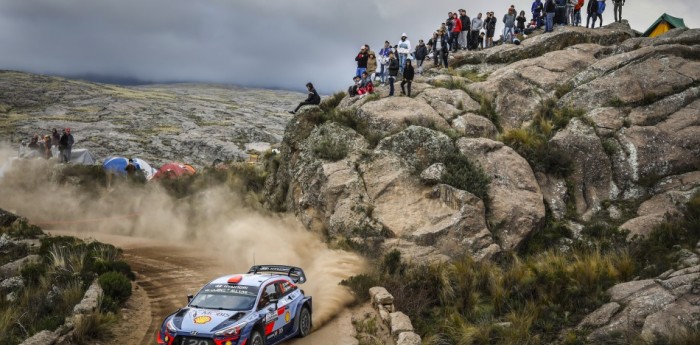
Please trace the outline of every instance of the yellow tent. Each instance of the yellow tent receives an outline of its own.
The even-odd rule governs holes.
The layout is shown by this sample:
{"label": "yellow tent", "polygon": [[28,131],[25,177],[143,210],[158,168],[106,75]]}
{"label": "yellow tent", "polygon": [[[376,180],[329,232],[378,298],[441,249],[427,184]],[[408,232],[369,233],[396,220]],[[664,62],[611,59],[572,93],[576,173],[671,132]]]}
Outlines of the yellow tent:
{"label": "yellow tent", "polygon": [[664,13],[655,23],[651,25],[647,31],[643,35],[643,37],[649,37],[653,38],[664,34],[669,31],[675,28],[685,28],[684,20],[681,18],[677,18]]}

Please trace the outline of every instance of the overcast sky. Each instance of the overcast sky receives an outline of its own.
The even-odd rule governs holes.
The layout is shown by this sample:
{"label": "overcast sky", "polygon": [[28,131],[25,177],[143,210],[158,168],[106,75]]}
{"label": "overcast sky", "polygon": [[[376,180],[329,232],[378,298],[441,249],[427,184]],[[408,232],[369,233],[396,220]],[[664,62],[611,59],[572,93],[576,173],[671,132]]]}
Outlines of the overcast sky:
{"label": "overcast sky", "polygon": [[[307,81],[313,81],[321,92],[326,93],[344,89],[351,81],[355,66],[354,57],[361,43],[369,43],[373,48],[379,48],[385,39],[395,44],[402,32],[406,32],[415,46],[419,38],[426,38],[445,18],[448,11],[465,8],[470,16],[478,12],[494,11],[500,19],[509,5],[514,4],[518,10],[525,9],[528,17],[531,1],[513,0],[452,1],[444,0],[361,0],[345,1],[323,0],[0,0],[0,68],[59,75],[99,75],[161,82],[178,81],[211,82],[275,88],[302,89]],[[697,0],[628,0],[622,14],[636,30],[643,31],[664,12],[684,18],[688,27],[699,27]],[[613,21],[612,0],[608,0],[608,9],[604,15],[604,25]]]}

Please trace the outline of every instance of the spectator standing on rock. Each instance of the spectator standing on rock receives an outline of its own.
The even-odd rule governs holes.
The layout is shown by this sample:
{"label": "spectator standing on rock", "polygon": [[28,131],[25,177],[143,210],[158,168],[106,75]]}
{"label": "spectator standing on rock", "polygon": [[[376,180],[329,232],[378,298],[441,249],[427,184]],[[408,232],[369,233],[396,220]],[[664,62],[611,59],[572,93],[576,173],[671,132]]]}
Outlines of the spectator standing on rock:
{"label": "spectator standing on rock", "polygon": [[31,150],[35,151],[39,151],[39,142],[38,144],[39,138],[37,134],[34,134],[30,140],[30,141],[27,147]]}
{"label": "spectator standing on rock", "polygon": [[[403,79],[401,83],[401,91],[403,95],[407,95],[409,98],[411,95],[411,85],[414,78],[414,69],[411,63],[411,60],[408,60],[407,63],[405,70],[404,69]],[[408,91],[406,94],[406,91],[404,87],[407,83],[407,87]]]}
{"label": "spectator standing on rock", "polygon": [[622,8],[625,4],[625,0],[613,0],[614,8],[614,17],[616,22],[621,22],[622,18]]}
{"label": "spectator standing on rock", "polygon": [[380,69],[381,83],[384,84],[386,80],[387,72],[387,67],[389,59],[389,54],[391,51],[391,47],[389,42],[385,40],[384,47],[380,50],[379,55]]}
{"label": "spectator standing on rock", "polygon": [[446,26],[446,33],[448,41],[448,43],[452,43],[451,35],[454,25],[453,18],[453,14],[452,12],[448,12],[448,16],[445,22]]}
{"label": "spectator standing on rock", "polygon": [[451,35],[451,41],[450,45],[453,52],[457,52],[460,48],[459,41],[459,35],[461,34],[462,30],[462,23],[457,13],[453,13],[453,27]]}
{"label": "spectator standing on rock", "polygon": [[495,34],[495,31],[497,20],[494,14],[494,12],[487,12],[487,16],[485,20],[484,21],[484,25],[486,32],[486,47],[492,47],[493,45],[493,38]]}
{"label": "spectator standing on rock", "polygon": [[434,39],[434,45],[433,43],[434,51],[434,65],[439,66],[442,64],[444,68],[448,68],[448,60],[449,50],[447,41],[447,37],[444,30],[440,29]]}
{"label": "spectator standing on rock", "polygon": [[418,69],[418,74],[422,73],[422,66],[424,62],[424,61],[428,54],[428,50],[427,47],[422,39],[420,39],[418,44],[415,50],[414,54],[416,61]]}
{"label": "spectator standing on rock", "polygon": [[360,51],[357,55],[355,59],[357,63],[356,76],[361,76],[362,72],[366,71],[367,67],[368,59],[368,55],[366,51],[364,44],[362,47],[361,45]]}
{"label": "spectator standing on rock", "polygon": [[556,0],[555,23],[557,25],[565,25],[567,24],[566,15],[566,8],[568,0]]}
{"label": "spectator standing on rock", "polygon": [[61,153],[60,162],[63,163],[69,163],[71,159],[71,153],[72,147],[74,143],[74,137],[72,136],[70,128],[65,128],[59,142],[59,149]]}
{"label": "spectator standing on rock", "polygon": [[566,11],[567,24],[573,26],[575,22],[575,8],[578,2],[578,0],[568,0],[567,4]]}
{"label": "spectator standing on rock", "polygon": [[592,26],[589,27],[591,28],[595,28],[596,21],[597,17],[598,5],[598,1],[596,0],[589,0],[587,7],[587,27],[588,29],[592,19]]}
{"label": "spectator standing on rock", "polygon": [[459,36],[459,44],[462,49],[465,50],[469,47],[469,42],[468,38],[470,29],[471,22],[470,18],[466,15],[466,10],[460,8],[460,20],[462,24],[462,30]]}
{"label": "spectator standing on rock", "polygon": [[319,95],[310,81],[306,85],[308,92],[308,96],[306,100],[302,102],[297,106],[295,110],[291,111],[288,111],[292,114],[295,114],[302,106],[307,105],[316,105],[320,104],[321,100],[321,99]]}
{"label": "spectator standing on rock", "polygon": [[525,30],[525,23],[527,22],[526,15],[524,10],[521,10],[520,14],[519,15],[516,19],[517,22],[516,27],[516,33],[520,34],[524,34]]}
{"label": "spectator standing on rock", "polygon": [[535,0],[532,5],[531,11],[533,18],[533,20],[535,20],[537,28],[541,27],[541,20],[542,14],[544,10],[544,6],[541,0]]}
{"label": "spectator standing on rock", "polygon": [[504,25],[503,38],[503,43],[512,43],[513,39],[515,35],[515,31],[516,13],[514,8],[510,8],[507,14],[504,15],[503,20]]}
{"label": "spectator standing on rock", "polygon": [[596,12],[598,20],[599,20],[599,27],[602,27],[603,23],[603,14],[606,8],[606,4],[605,0],[598,0],[598,7]]}
{"label": "spectator standing on rock", "polygon": [[407,37],[405,31],[402,35],[400,40],[397,45],[397,50],[399,58],[400,69],[399,73],[403,73],[403,69],[405,66],[406,61],[411,51],[411,44]]}
{"label": "spectator standing on rock", "polygon": [[479,34],[483,27],[482,13],[478,13],[477,17],[473,18],[472,21],[470,34],[471,32],[471,41],[473,41],[473,44],[472,49],[477,49],[479,44],[478,45]]}
{"label": "spectator standing on rock", "polygon": [[556,11],[556,6],[554,2],[554,0],[547,0],[544,6],[544,10],[546,14],[546,19],[545,32],[553,32],[554,20],[555,15]]}
{"label": "spectator standing on rock", "polygon": [[398,60],[395,56],[393,52],[391,52],[389,56],[388,73],[389,71],[389,81],[390,89],[389,96],[393,96],[394,94],[394,84],[395,80],[399,73],[400,68],[400,64]]}
{"label": "spectator standing on rock", "polygon": [[370,49],[369,45],[365,45],[368,57],[367,66],[367,72],[370,77],[371,81],[373,78],[376,72],[377,68],[377,60],[375,52],[374,52]]}
{"label": "spectator standing on rock", "polygon": [[574,9],[574,14],[575,18],[574,23],[575,26],[580,26],[581,22],[581,10],[582,8],[585,4],[585,0],[577,0],[577,4]]}

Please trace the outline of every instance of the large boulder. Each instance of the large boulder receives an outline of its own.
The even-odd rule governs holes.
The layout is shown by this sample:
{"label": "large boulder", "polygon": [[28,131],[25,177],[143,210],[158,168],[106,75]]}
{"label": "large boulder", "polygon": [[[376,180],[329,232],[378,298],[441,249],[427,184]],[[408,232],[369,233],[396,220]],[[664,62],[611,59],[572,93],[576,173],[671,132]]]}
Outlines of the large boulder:
{"label": "large boulder", "polygon": [[498,133],[497,129],[493,122],[485,117],[471,113],[467,113],[454,119],[452,122],[452,128],[461,134],[467,137],[482,137],[491,139],[495,139]]}
{"label": "large boulder", "polygon": [[678,176],[671,176],[660,180],[653,189],[654,196],[642,203],[637,210],[637,217],[630,219],[620,226],[621,229],[629,231],[629,237],[640,236],[646,236],[658,225],[673,218],[680,216],[683,213],[685,204],[691,199],[694,194],[700,191],[700,172],[696,171]]}
{"label": "large boulder", "polygon": [[440,132],[423,127],[417,126],[411,126],[406,129],[396,134],[383,139],[379,143],[377,150],[391,152],[404,159],[411,170],[421,171],[433,163],[441,161],[455,148],[452,141],[448,136]]}
{"label": "large boulder", "polygon": [[500,142],[482,138],[474,139],[463,138],[458,140],[457,146],[460,151],[472,161],[478,163],[491,178],[488,193],[490,203],[489,222],[495,226],[492,230],[501,241],[500,245],[505,250],[512,250],[519,246],[526,237],[540,226],[545,214],[543,199],[538,183],[531,168],[525,159],[520,156],[511,148]]}
{"label": "large boulder", "polygon": [[430,88],[424,91],[417,98],[423,99],[423,100],[432,107],[445,119],[449,121],[462,114],[466,111],[477,111],[481,105],[474,100],[464,91],[460,89]]}
{"label": "large boulder", "polygon": [[366,103],[359,108],[358,116],[367,121],[369,125],[373,130],[383,132],[394,133],[402,130],[412,124],[440,128],[449,128],[447,121],[434,109],[423,100],[406,97],[387,97],[379,100]]}
{"label": "large boulder", "polygon": [[648,343],[655,343],[659,341],[667,341],[675,336],[694,329],[700,322],[700,266],[696,266],[677,271],[663,278],[629,282],[618,284],[606,292],[612,301],[592,313],[579,324],[579,328],[592,330],[588,337],[588,341],[596,343],[603,343],[625,339],[619,337],[632,337],[639,336]]}
{"label": "large boulder", "polygon": [[564,152],[571,158],[571,162],[574,166],[574,171],[571,177],[575,184],[574,195],[578,213],[584,215],[584,219],[588,219],[595,211],[599,210],[601,202],[617,196],[610,194],[616,189],[612,184],[612,170],[610,160],[603,148],[601,141],[592,127],[577,119],[572,119],[564,130],[557,133],[548,143],[558,152]]}

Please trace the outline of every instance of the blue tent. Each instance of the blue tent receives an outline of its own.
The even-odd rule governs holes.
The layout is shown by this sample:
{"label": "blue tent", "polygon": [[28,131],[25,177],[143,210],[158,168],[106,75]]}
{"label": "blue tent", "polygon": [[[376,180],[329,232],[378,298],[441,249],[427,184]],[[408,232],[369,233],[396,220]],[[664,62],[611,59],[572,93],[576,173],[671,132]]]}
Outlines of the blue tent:
{"label": "blue tent", "polygon": [[[120,175],[125,175],[126,171],[125,169],[128,164],[128,159],[123,157],[110,157],[105,160],[103,164],[103,168],[107,171]],[[151,167],[149,163],[139,158],[133,158],[134,163],[137,167],[139,169],[143,171],[148,181],[152,178],[156,171],[155,169]]]}

